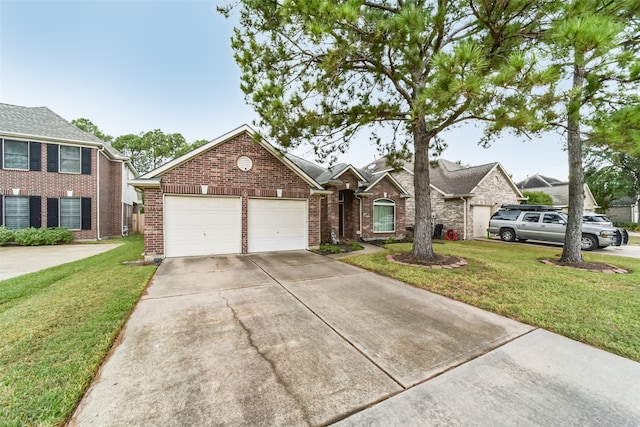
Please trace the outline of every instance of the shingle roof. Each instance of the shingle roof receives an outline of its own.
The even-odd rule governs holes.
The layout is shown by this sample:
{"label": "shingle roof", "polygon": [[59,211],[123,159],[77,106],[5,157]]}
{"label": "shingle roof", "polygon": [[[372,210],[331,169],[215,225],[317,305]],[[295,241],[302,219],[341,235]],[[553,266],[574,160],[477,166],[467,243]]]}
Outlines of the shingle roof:
{"label": "shingle roof", "polygon": [[[446,194],[459,195],[471,193],[480,182],[498,163],[495,162],[477,166],[466,167],[458,163],[452,162],[445,159],[440,159],[431,166],[429,174],[431,184]],[[378,173],[386,171],[392,171],[392,168],[386,165],[386,158],[381,158],[367,165],[364,169],[374,173]],[[405,161],[403,168],[412,173],[414,170],[414,165],[412,161]]]}
{"label": "shingle roof", "polygon": [[565,181],[563,181],[550,177],[548,177],[537,174],[528,177],[524,180],[517,183],[516,186],[520,189],[529,189],[545,187],[552,187],[558,185],[564,185],[569,184]]}
{"label": "shingle roof", "polygon": [[432,167],[430,174],[430,180],[432,185],[448,194],[459,195],[471,193],[480,182],[498,163],[496,162],[477,166],[467,167],[445,160],[439,159],[437,167]]}
{"label": "shingle roof", "polygon": [[126,158],[123,154],[119,152],[104,141],[89,133],[83,131],[61,117],[46,107],[24,107],[0,103],[0,133],[18,134],[27,137],[47,139],[53,138],[73,142],[83,142],[93,144],[101,144],[113,157]]}
{"label": "shingle roof", "polygon": [[554,206],[569,206],[569,192],[568,183],[563,184],[556,184],[552,186],[530,187],[525,188],[524,190],[532,192],[542,192],[549,195],[551,198]]}
{"label": "shingle roof", "polygon": [[315,180],[317,182],[319,182],[318,179],[322,174],[326,172],[326,169],[318,165],[301,158],[289,153],[284,153],[285,157],[293,163],[305,173]]}
{"label": "shingle roof", "polygon": [[636,198],[630,197],[625,197],[618,199],[614,200],[609,204],[612,206],[635,206],[637,202]]}

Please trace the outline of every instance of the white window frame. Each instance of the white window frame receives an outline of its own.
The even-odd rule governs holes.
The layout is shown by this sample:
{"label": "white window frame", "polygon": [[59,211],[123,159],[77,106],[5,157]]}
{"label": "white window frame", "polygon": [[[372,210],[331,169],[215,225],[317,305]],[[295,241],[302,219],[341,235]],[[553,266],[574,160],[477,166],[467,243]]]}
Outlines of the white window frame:
{"label": "white window frame", "polygon": [[[81,230],[82,226],[82,202],[80,197],[66,197],[59,199],[59,226],[71,230]],[[73,227],[74,224],[65,224],[63,221],[67,218],[73,215],[68,215],[63,218],[63,201],[77,200],[77,210],[78,208],[77,217],[77,222],[78,228]]]}
{"label": "white window frame", "polygon": [[[5,196],[3,205],[4,215],[4,219],[3,223],[8,229],[16,230],[30,227],[30,205],[28,196]],[[7,220],[7,213],[9,209],[8,202],[11,201],[17,200],[21,200],[26,201],[26,214],[22,213],[22,216],[27,216],[26,217],[26,226],[13,227],[11,223],[10,225]],[[23,217],[21,222],[24,222],[24,217]]]}
{"label": "white window frame", "polygon": [[[373,201],[373,233],[395,233],[396,229],[396,202],[390,199],[385,198],[381,198]],[[376,230],[376,206],[387,206],[393,208],[393,230],[388,230],[380,231]]]}
{"label": "white window frame", "polygon": [[[9,139],[3,139],[2,162],[3,168],[13,170],[29,170],[30,160],[30,151],[29,142],[25,141]],[[7,150],[7,142],[14,143],[25,144],[27,148],[27,158],[25,167],[15,167],[7,166],[6,162]]]}
{"label": "white window frame", "polygon": [[[82,170],[82,154],[81,147],[77,146],[63,145],[59,145],[59,172],[63,173],[80,174]],[[67,150],[69,149],[74,149],[78,151],[78,155],[77,170],[63,170],[63,150]]]}

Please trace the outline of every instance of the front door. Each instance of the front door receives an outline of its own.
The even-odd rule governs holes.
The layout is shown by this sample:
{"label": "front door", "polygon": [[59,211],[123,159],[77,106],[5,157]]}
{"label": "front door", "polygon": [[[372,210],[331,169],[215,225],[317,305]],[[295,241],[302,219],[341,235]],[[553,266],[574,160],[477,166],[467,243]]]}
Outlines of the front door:
{"label": "front door", "polygon": [[338,214],[339,226],[339,230],[338,237],[343,239],[344,235],[344,202],[340,201],[342,202],[339,202],[339,206],[338,210],[339,210]]}

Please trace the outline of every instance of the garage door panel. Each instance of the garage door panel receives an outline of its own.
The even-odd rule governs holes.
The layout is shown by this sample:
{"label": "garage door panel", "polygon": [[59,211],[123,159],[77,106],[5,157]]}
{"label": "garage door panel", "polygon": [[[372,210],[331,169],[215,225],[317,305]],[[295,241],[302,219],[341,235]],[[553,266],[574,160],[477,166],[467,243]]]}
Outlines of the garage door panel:
{"label": "garage door panel", "polygon": [[491,206],[474,206],[473,217],[473,237],[486,237],[487,233],[486,229],[487,229],[491,215]]}
{"label": "garage door panel", "polygon": [[248,252],[259,252],[285,250],[297,250],[306,249],[308,245],[307,230],[307,205],[306,200],[259,199],[250,199],[248,205]]}
{"label": "garage door panel", "polygon": [[191,256],[234,253],[241,253],[241,207],[240,198],[210,197],[165,196],[165,255],[169,257],[182,256]]}

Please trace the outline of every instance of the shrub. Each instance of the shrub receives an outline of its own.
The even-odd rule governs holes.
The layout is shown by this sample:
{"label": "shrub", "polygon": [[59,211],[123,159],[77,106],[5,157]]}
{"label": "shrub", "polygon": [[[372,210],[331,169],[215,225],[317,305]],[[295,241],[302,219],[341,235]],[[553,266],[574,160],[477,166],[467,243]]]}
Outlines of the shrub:
{"label": "shrub", "polygon": [[14,234],[14,238],[17,243],[22,246],[33,246],[42,245],[45,243],[44,234],[41,229],[37,229],[33,227],[28,228],[15,230]]}
{"label": "shrub", "polygon": [[342,252],[340,246],[327,243],[323,244],[321,244],[319,248],[320,251],[326,253],[338,253]]}
{"label": "shrub", "polygon": [[56,227],[57,228],[50,228],[46,229],[47,243],[49,245],[53,245],[61,243],[70,243],[73,239],[73,234],[68,229],[64,228],[60,228]]}
{"label": "shrub", "polygon": [[68,230],[64,228],[49,228],[45,229],[31,227],[14,231],[14,239],[19,245],[24,246],[55,245],[61,243],[69,243],[73,238],[72,233]]}
{"label": "shrub", "polygon": [[348,244],[350,245],[349,246],[352,251],[361,250],[365,249],[364,248],[363,246],[356,242],[352,242]]}
{"label": "shrub", "polygon": [[4,246],[4,245],[14,239],[14,232],[4,226],[0,226],[0,246]]}

